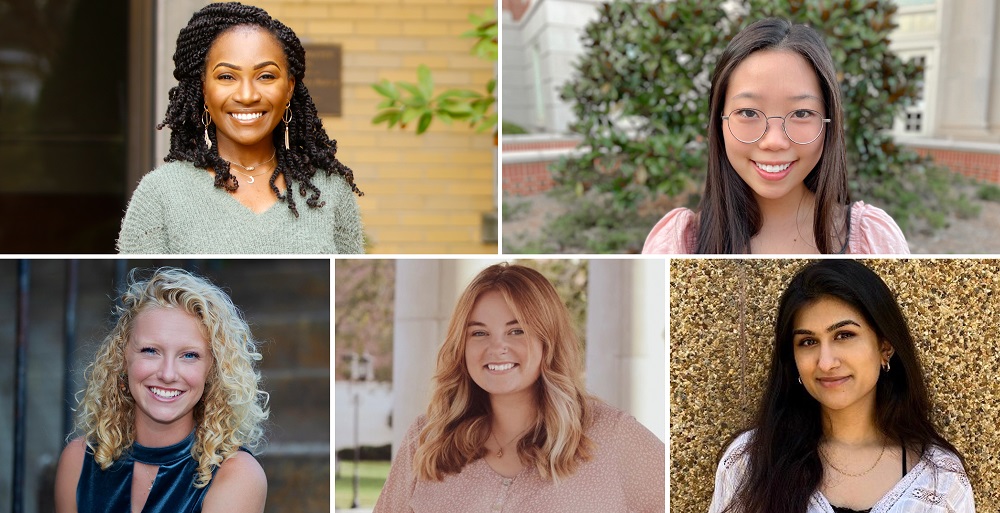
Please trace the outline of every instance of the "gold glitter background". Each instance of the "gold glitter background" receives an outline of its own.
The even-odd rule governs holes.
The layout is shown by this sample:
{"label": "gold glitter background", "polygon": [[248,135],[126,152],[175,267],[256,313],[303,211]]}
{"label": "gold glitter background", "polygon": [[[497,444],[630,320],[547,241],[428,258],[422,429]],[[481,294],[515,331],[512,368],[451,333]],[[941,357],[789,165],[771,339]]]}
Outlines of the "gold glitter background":
{"label": "gold glitter background", "polygon": [[[713,260],[672,259],[670,263],[670,511],[703,513],[710,505],[718,459],[729,436],[748,426],[766,379],[779,297],[792,276],[810,260],[770,259]],[[895,294],[915,340],[932,402],[932,417],[941,433],[963,453],[974,491],[978,511],[1000,511],[1000,343],[1000,260],[942,259],[876,260],[860,259],[882,277]]]}

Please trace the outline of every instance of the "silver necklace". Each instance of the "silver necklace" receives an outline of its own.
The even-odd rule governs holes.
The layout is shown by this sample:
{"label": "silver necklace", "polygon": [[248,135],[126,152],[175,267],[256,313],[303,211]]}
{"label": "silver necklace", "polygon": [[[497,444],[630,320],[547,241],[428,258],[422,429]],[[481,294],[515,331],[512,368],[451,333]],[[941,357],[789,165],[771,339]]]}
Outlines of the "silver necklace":
{"label": "silver necklace", "polygon": [[[230,164],[243,168],[246,171],[253,171],[258,167],[262,165],[266,164],[270,162],[275,158],[276,154],[276,149],[272,152],[272,156],[268,159],[252,166],[244,166],[236,162],[230,161],[229,160]],[[252,175],[244,172],[236,171],[236,172],[245,176],[249,178],[248,184],[254,184],[254,177],[260,176],[266,173],[266,171]]]}

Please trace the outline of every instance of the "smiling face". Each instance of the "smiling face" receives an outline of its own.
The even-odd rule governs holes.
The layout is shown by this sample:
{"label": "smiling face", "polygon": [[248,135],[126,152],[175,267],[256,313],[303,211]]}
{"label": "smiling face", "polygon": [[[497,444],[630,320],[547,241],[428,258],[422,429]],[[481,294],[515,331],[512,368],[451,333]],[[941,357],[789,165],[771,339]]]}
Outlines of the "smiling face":
{"label": "smiling face", "polygon": [[286,56],[279,41],[268,30],[255,26],[240,26],[226,31],[217,37],[207,54],[203,88],[207,107],[215,125],[220,153],[240,153],[244,147],[273,146],[271,134],[281,120],[294,88],[294,78],[289,74]]}
{"label": "smiling face", "polygon": [[169,432],[186,436],[194,427],[194,409],[203,396],[208,375],[214,361],[201,323],[197,317],[180,309],[156,307],[141,312],[135,319],[132,332],[125,351],[129,392],[135,401],[137,433],[162,433]]}
{"label": "smiling face", "polygon": [[530,400],[532,388],[539,378],[542,352],[542,343],[536,338],[528,335],[507,304],[502,294],[496,290],[483,293],[475,302],[466,326],[465,357],[468,370],[474,382],[493,397],[523,394]]}
{"label": "smiling face", "polygon": [[823,297],[801,308],[794,317],[793,350],[796,365],[803,385],[809,394],[818,401],[823,409],[828,411],[855,408],[862,412],[874,412],[876,385],[880,375],[882,363],[891,357],[892,349],[888,342],[880,341],[877,335],[860,312],[844,301],[830,297]]}
{"label": "smiling face", "polygon": [[763,199],[774,200],[791,196],[797,199],[806,192],[804,180],[817,164],[822,154],[824,137],[822,135],[812,142],[804,145],[793,143],[782,130],[781,119],[769,119],[766,134],[754,143],[743,143],[734,136],[728,125],[734,116],[750,111],[733,112],[739,109],[757,109],[769,117],[782,117],[799,109],[817,111],[823,118],[827,116],[817,75],[807,60],[797,53],[779,50],[762,50],[751,54],[732,71],[726,91],[723,114],[731,117],[730,121],[723,121],[722,129],[728,160],[741,178],[753,191],[758,201]]}

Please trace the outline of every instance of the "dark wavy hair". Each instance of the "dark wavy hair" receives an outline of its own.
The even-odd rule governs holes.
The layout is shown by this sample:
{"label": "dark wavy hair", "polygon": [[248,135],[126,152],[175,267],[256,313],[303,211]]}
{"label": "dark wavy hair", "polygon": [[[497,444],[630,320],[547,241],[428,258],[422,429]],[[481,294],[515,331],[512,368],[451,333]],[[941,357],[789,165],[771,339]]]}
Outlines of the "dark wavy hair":
{"label": "dark wavy hair", "polygon": [[[169,91],[169,101],[165,118],[156,128],[171,127],[170,150],[164,161],[189,161],[199,168],[215,170],[215,186],[233,192],[239,187],[238,179],[230,172],[230,164],[218,154],[215,124],[211,124],[208,131],[213,144],[210,150],[205,143],[201,119],[204,101],[203,87],[207,55],[212,44],[223,33],[239,26],[258,26],[272,34],[283,48],[291,75],[295,80],[291,106],[294,117],[288,128],[292,149],[284,149],[284,128],[281,123],[273,130],[272,137],[276,152],[277,165],[269,180],[270,186],[280,200],[284,200],[297,218],[298,212],[292,191],[294,181],[309,207],[319,208],[325,204],[320,198],[320,191],[312,181],[317,169],[323,169],[329,176],[335,173],[344,177],[354,193],[363,195],[354,182],[354,172],[336,158],[337,142],[328,137],[304,82],[305,72],[305,50],[293,31],[262,9],[233,2],[211,4],[196,12],[179,34],[173,59],[175,64],[174,77],[180,82]],[[283,194],[274,184],[280,173],[285,176],[286,189]]]}
{"label": "dark wavy hair", "polygon": [[705,190],[699,207],[700,213],[697,253],[724,254],[750,253],[750,240],[761,229],[762,217],[751,189],[736,172],[726,155],[724,136],[723,108],[731,74],[752,53],[763,50],[779,50],[790,51],[802,56],[817,74],[826,114],[831,120],[824,129],[824,149],[818,162],[804,180],[805,186],[816,196],[813,229],[819,253],[838,253],[844,250],[848,241],[849,208],[842,224],[833,218],[838,206],[849,204],[843,110],[840,87],[830,52],[817,31],[805,25],[794,25],[783,19],[770,18],[757,21],[740,31],[727,46],[716,65],[711,84],[708,144],[708,166]]}
{"label": "dark wavy hair", "polygon": [[880,340],[888,341],[892,345],[891,371],[881,373],[876,386],[875,424],[882,435],[922,454],[928,446],[934,445],[951,451],[964,461],[959,451],[939,434],[929,418],[930,405],[921,367],[907,323],[891,291],[880,277],[862,263],[848,259],[830,259],[809,264],[794,277],[781,297],[775,327],[775,340],[767,384],[754,421],[755,432],[747,447],[748,468],[732,502],[724,511],[747,513],[806,512],[810,497],[822,482],[823,468],[818,451],[818,445],[823,435],[820,416],[820,405],[797,381],[798,373],[793,354],[794,320],[798,311],[822,298],[833,298],[847,303],[863,315]]}

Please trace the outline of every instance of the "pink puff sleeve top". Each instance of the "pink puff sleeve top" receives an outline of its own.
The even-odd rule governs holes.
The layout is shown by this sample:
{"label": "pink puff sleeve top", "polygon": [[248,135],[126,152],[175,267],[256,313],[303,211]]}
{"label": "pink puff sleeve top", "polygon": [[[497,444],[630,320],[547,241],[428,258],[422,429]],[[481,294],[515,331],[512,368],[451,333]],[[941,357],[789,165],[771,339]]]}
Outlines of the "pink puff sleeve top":
{"label": "pink puff sleeve top", "polygon": [[[909,249],[902,231],[890,216],[880,208],[858,201],[851,205],[849,234],[846,253],[855,254],[909,254]],[[686,208],[678,208],[670,211],[653,227],[645,242],[642,254],[691,254],[697,250],[697,230],[698,214]]]}

